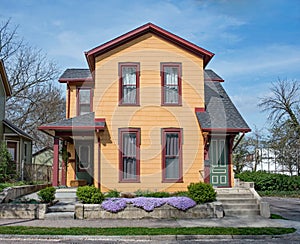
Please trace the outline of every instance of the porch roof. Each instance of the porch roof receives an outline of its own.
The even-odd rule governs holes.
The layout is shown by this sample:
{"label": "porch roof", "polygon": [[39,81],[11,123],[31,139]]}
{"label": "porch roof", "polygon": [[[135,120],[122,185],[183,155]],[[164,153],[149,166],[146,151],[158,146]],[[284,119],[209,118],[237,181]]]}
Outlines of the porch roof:
{"label": "porch roof", "polygon": [[204,85],[205,95],[205,106],[202,110],[196,111],[196,115],[199,123],[203,131],[215,133],[222,132],[222,133],[226,132],[227,133],[231,132],[235,133],[242,132],[250,132],[251,130],[237,109],[234,105],[219,81],[223,81],[224,80],[212,71],[213,70],[206,71],[205,72],[206,76],[206,80]]}
{"label": "porch roof", "polygon": [[55,136],[55,132],[60,131],[66,132],[79,131],[88,131],[103,130],[105,127],[106,123],[104,118],[95,118],[94,112],[91,112],[86,114],[71,118],[67,119],[65,119],[40,126],[38,129],[43,131],[53,136]]}

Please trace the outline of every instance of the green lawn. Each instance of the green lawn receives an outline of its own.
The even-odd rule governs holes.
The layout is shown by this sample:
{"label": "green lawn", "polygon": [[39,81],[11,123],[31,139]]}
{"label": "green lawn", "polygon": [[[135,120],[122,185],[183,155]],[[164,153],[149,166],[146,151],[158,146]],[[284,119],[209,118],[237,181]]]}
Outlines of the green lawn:
{"label": "green lawn", "polygon": [[269,227],[257,228],[240,228],[206,227],[196,227],[186,228],[182,227],[178,228],[153,228],[135,227],[105,228],[87,228],[77,227],[65,228],[43,227],[10,226],[0,226],[0,234],[7,234],[30,235],[105,235],[109,236],[118,235],[279,235],[292,233],[297,230],[293,228],[273,228]]}

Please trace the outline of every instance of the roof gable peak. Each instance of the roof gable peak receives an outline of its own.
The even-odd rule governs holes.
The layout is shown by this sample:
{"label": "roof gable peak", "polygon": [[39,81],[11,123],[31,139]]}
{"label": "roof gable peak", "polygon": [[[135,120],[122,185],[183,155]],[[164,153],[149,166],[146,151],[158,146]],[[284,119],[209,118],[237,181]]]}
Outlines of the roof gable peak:
{"label": "roof gable peak", "polygon": [[152,33],[188,51],[193,53],[198,56],[202,57],[204,61],[204,68],[214,55],[214,54],[176,35],[150,22],[149,22],[116,38],[86,52],[85,51],[85,55],[91,71],[93,73],[95,66],[95,57],[96,57],[113,49],[137,38],[148,33]]}

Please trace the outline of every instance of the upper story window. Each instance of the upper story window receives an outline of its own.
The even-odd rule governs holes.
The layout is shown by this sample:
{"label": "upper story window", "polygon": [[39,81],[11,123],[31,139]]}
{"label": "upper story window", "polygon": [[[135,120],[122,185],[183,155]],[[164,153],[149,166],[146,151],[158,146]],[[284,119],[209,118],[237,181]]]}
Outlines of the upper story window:
{"label": "upper story window", "polygon": [[119,63],[119,84],[120,82],[119,89],[119,105],[134,105],[138,106],[139,104],[139,71],[140,67],[139,63]]}
{"label": "upper story window", "polygon": [[82,114],[90,113],[92,110],[92,89],[90,88],[77,88],[77,115],[84,115]]}
{"label": "upper story window", "polygon": [[162,105],[181,105],[181,101],[182,101],[181,97],[182,93],[181,80],[181,63],[161,63],[161,68],[162,90]]}

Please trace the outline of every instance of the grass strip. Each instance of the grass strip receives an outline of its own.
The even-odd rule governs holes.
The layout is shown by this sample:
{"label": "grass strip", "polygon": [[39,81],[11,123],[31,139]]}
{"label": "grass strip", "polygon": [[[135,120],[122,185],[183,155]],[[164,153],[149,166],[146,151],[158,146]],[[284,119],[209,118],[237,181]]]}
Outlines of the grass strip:
{"label": "grass strip", "polygon": [[101,235],[111,236],[132,235],[279,235],[292,233],[297,230],[293,228],[279,228],[271,227],[253,228],[243,227],[239,228],[225,227],[191,227],[169,228],[162,228],[130,227],[106,228],[90,228],[76,227],[66,228],[44,227],[13,226],[0,226],[0,234],[33,235]]}

